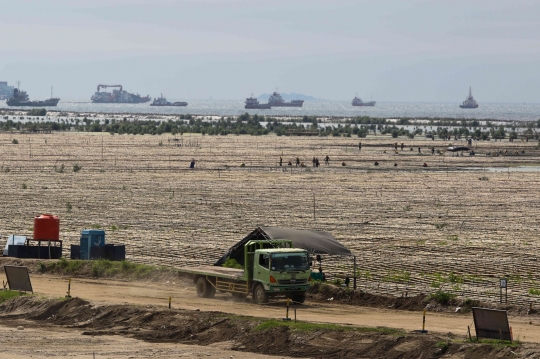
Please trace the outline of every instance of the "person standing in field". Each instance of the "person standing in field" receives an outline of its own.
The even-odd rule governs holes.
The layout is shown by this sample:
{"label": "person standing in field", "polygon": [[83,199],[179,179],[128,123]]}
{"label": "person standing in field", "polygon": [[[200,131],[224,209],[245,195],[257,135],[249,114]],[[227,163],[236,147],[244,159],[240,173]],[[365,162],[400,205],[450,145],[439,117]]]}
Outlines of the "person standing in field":
{"label": "person standing in field", "polygon": [[328,155],[326,155],[325,160],[325,164],[328,165],[329,165],[329,161],[330,159]]}
{"label": "person standing in field", "polygon": [[193,157],[190,163],[190,169],[194,169],[195,165],[195,161]]}
{"label": "person standing in field", "polygon": [[300,161],[298,156],[296,159],[296,166],[297,168],[300,164]]}
{"label": "person standing in field", "polygon": [[279,162],[279,166],[282,166],[283,160],[281,156],[280,155]]}
{"label": "person standing in field", "polygon": [[360,141],[358,146],[359,150],[363,149],[362,148],[362,144]]}

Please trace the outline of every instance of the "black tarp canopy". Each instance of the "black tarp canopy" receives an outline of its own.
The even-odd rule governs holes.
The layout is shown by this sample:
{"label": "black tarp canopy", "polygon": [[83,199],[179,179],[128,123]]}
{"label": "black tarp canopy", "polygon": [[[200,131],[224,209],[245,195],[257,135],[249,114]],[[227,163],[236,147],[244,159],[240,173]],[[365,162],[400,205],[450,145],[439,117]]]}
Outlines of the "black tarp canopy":
{"label": "black tarp canopy", "polygon": [[251,240],[291,240],[293,243],[293,247],[305,249],[311,254],[323,254],[347,256],[352,256],[353,254],[330,234],[322,231],[300,230],[297,229],[270,227],[259,227],[229,249],[227,253],[214,264],[220,267],[228,258],[232,258],[242,265],[244,264],[244,245]]}

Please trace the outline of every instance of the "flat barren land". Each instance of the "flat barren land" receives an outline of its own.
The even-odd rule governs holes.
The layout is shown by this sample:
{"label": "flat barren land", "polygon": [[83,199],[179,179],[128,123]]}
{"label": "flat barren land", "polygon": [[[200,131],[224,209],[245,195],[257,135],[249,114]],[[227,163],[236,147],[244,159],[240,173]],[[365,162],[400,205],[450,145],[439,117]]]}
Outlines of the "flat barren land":
{"label": "flat barren land", "polygon": [[[34,134],[1,133],[0,141],[0,191],[2,222],[0,229],[3,241],[8,234],[32,235],[33,217],[41,212],[59,215],[65,256],[69,256],[69,245],[78,243],[81,229],[100,228],[107,230],[107,243],[125,244],[128,259],[138,262],[170,266],[212,263],[231,246],[258,226],[275,226],[328,231],[352,251],[357,259],[358,286],[368,292],[405,296],[442,290],[466,298],[499,301],[499,277],[509,277],[508,302],[518,304],[537,303],[540,292],[540,269],[538,249],[538,223],[540,219],[539,167],[540,152],[535,141],[473,142],[476,156],[454,156],[444,150],[450,145],[466,145],[465,141],[448,141],[374,136],[365,139],[338,137],[213,136],[145,136],[75,133]],[[353,276],[352,259],[324,258],[323,268],[331,279]],[[307,167],[287,166],[298,157]],[[317,157],[322,165],[318,168],[312,167],[312,157]],[[196,161],[195,170],[188,169],[192,157]],[[433,146],[445,155],[430,154]],[[405,146],[394,151],[395,141]],[[323,162],[328,154],[329,166]],[[280,155],[284,166],[279,166]]]}

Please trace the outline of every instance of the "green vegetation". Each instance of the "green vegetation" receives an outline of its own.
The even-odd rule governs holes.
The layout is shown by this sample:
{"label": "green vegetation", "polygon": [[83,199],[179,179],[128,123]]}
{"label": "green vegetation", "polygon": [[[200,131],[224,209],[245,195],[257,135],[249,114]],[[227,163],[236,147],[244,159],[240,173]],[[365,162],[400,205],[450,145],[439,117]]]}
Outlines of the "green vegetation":
{"label": "green vegetation", "polygon": [[300,322],[288,321],[280,321],[272,319],[261,322],[253,329],[256,331],[266,331],[282,327],[288,327],[290,330],[302,332],[312,332],[321,330],[325,331],[329,330],[334,331],[351,331],[365,333],[399,334],[403,333],[403,330],[381,327],[366,327],[344,326],[332,324]]}
{"label": "green vegetation", "polygon": [[540,295],[540,290],[532,288],[530,288],[528,292],[530,293],[528,294],[535,295]]}
{"label": "green vegetation", "polygon": [[18,144],[19,143],[17,139],[13,139],[12,142],[12,144]]}
{"label": "green vegetation", "polygon": [[27,186],[24,182],[21,187],[23,189],[27,189]]}
{"label": "green vegetation", "polygon": [[96,277],[113,277],[118,276],[133,279],[138,279],[147,278],[153,275],[157,275],[165,273],[175,273],[173,269],[166,267],[160,267],[134,263],[127,261],[111,261],[102,259],[89,261],[83,260],[67,260],[63,257],[56,261],[39,262],[37,266],[37,270],[42,273],[60,273],[64,275],[78,275],[82,276],[89,275]]}
{"label": "green vegetation", "polygon": [[44,108],[35,108],[27,112],[27,115],[30,116],[46,116],[47,112],[48,111]]}
{"label": "green vegetation", "polygon": [[67,202],[66,205],[66,209],[69,214],[72,210],[72,204],[69,202]]}
{"label": "green vegetation", "polygon": [[4,302],[7,300],[23,295],[25,295],[17,291],[7,290],[3,290],[1,291],[0,292],[0,303]]}
{"label": "green vegetation", "polygon": [[437,342],[436,345],[436,347],[440,349],[440,353],[437,354],[440,355],[441,355],[447,352],[450,347],[451,343],[449,342]]}
{"label": "green vegetation", "polygon": [[77,172],[81,170],[82,168],[83,167],[78,164],[74,164],[73,167],[73,172]]}
{"label": "green vegetation", "polygon": [[235,259],[231,258],[227,258],[227,259],[223,265],[222,265],[223,267],[239,269],[244,269],[244,267],[238,263]]}
{"label": "green vegetation", "polygon": [[436,223],[435,226],[437,229],[442,229],[448,225],[447,223],[443,222],[441,223]]}
{"label": "green vegetation", "polygon": [[439,303],[444,305],[448,305],[450,301],[456,298],[456,295],[440,290],[436,292],[431,294],[429,298],[430,300],[434,300]]}
{"label": "green vegetation", "polygon": [[390,273],[384,277],[383,276],[383,281],[388,282],[404,283],[409,282],[411,277],[410,272],[397,270],[393,270],[395,271],[390,271]]}

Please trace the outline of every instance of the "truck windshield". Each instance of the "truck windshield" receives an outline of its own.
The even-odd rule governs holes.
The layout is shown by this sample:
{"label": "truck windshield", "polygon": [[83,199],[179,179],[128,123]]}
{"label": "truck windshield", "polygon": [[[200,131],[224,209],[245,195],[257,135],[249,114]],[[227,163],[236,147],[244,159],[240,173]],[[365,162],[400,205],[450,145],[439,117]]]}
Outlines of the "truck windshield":
{"label": "truck windshield", "polygon": [[310,269],[308,257],[307,253],[276,253],[271,255],[271,266],[273,271],[305,271]]}

